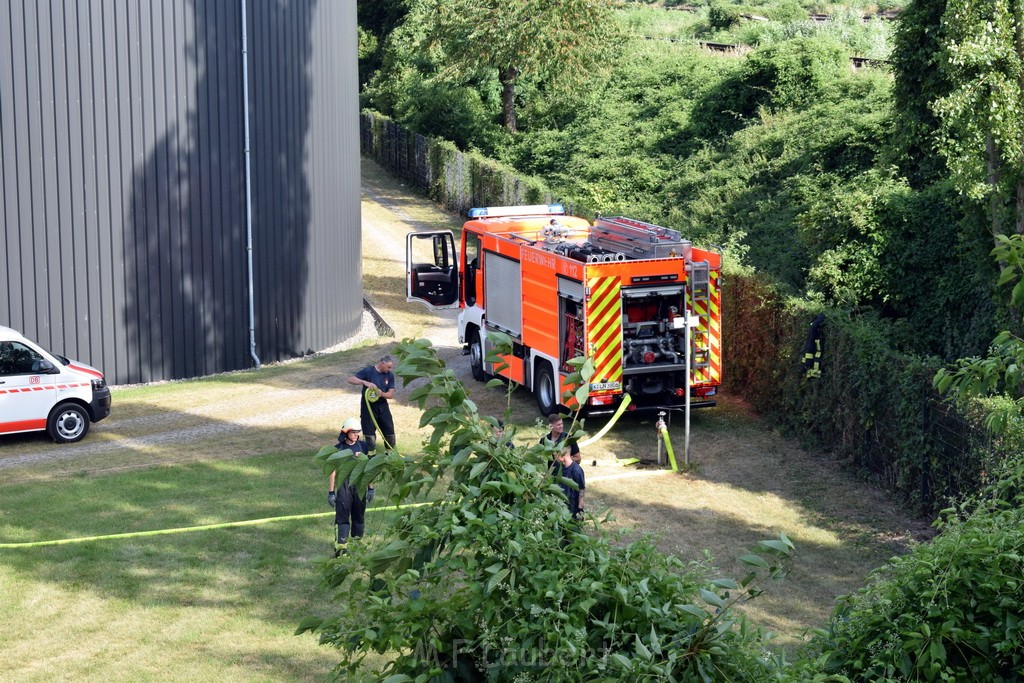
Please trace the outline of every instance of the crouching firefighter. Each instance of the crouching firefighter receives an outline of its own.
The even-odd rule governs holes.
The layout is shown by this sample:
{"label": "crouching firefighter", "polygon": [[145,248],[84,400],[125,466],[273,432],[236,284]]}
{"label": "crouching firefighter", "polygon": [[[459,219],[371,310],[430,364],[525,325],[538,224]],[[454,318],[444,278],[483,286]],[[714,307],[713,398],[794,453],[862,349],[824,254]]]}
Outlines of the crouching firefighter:
{"label": "crouching firefighter", "polygon": [[[371,485],[368,489],[365,497],[359,497],[355,488],[347,479],[335,489],[336,471],[329,475],[327,501],[335,510],[335,522],[337,526],[337,543],[341,545],[346,544],[350,535],[354,538],[363,537],[365,526],[365,512],[367,503],[373,500],[375,493]],[[350,417],[343,423],[336,446],[337,450],[349,450],[354,454],[367,454],[367,445],[360,439],[361,423],[360,418]],[[336,552],[336,556],[342,552],[339,548]]]}

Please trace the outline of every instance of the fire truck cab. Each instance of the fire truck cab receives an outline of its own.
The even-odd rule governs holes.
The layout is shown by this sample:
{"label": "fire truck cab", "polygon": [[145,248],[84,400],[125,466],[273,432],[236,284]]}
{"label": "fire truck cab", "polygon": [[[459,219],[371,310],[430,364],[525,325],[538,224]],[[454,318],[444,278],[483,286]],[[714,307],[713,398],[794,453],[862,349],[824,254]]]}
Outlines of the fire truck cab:
{"label": "fire truck cab", "polygon": [[572,369],[567,362],[578,355],[592,359],[595,369],[584,410],[591,415],[612,413],[628,392],[632,410],[683,408],[689,387],[691,407],[713,406],[721,380],[720,253],[695,248],[675,230],[623,217],[600,217],[594,222],[566,215],[560,204],[472,209],[463,228],[458,254],[451,231],[409,233],[407,240],[407,299],[436,308],[459,308],[458,337],[469,357],[474,379],[485,380],[496,373],[495,364],[487,363],[489,335],[496,330],[510,336],[514,344],[500,375],[533,391],[544,416],[559,410],[565,392],[577,389],[565,380]]}

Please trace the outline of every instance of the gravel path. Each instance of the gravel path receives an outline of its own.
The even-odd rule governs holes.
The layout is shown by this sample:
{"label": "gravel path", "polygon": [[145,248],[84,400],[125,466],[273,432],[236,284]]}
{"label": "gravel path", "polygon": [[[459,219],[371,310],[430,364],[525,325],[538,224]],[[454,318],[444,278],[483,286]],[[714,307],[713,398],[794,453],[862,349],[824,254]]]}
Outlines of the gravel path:
{"label": "gravel path", "polygon": [[[147,454],[240,435],[262,426],[288,424],[308,430],[336,422],[339,409],[339,387],[346,392],[345,372],[324,373],[322,366],[311,366],[307,359],[297,359],[264,366],[295,365],[295,373],[289,373],[288,387],[238,384],[238,391],[213,403],[177,406],[167,411],[147,410],[140,414],[128,414],[118,409],[117,390],[129,387],[115,387],[114,409],[110,417],[94,426],[90,435],[78,444],[57,445],[41,434],[6,436],[0,443],[0,471],[11,471],[52,463],[74,467],[74,461],[86,461],[86,469],[97,469],[92,464],[108,455],[116,462]],[[434,227],[413,217],[402,202],[433,208],[429,201],[413,195],[399,195],[392,186],[386,193],[368,182],[363,191],[363,239],[364,269],[366,258],[385,261],[391,272],[405,272],[405,233]],[[468,370],[453,362],[460,355],[453,311],[438,311],[428,325],[419,325],[411,330],[403,329],[401,311],[393,311],[388,303],[372,302],[378,314],[394,328],[398,339],[411,335],[432,340],[441,357],[468,376]],[[316,356],[389,341],[378,334],[372,315],[365,310],[359,333]],[[151,464],[151,457],[139,465]]]}

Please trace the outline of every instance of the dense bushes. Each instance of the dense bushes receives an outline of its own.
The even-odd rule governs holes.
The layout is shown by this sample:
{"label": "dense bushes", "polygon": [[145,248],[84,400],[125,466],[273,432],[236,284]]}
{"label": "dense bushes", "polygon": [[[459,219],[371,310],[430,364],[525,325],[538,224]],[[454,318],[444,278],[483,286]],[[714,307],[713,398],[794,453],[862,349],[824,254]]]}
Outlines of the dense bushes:
{"label": "dense bushes", "polygon": [[937,538],[894,560],[874,574],[866,588],[841,600],[826,632],[815,645],[823,652],[819,663],[827,672],[845,675],[854,680],[954,680],[1017,681],[1024,670],[1024,630],[1020,610],[1024,586],[1024,510],[1019,508],[980,512],[950,526]]}
{"label": "dense bushes", "polygon": [[743,69],[743,82],[745,91],[766,96],[757,105],[776,110],[791,108],[802,108],[821,99],[826,91],[842,81],[843,75],[849,71],[849,60],[847,52],[841,45],[833,41],[813,38],[798,38],[779,45],[774,45],[752,52],[747,59]]}
{"label": "dense bushes", "polygon": [[716,1],[710,3],[708,11],[708,24],[710,29],[716,31],[726,30],[738,24],[744,11],[740,6],[730,3]]}
{"label": "dense bushes", "polygon": [[735,60],[710,58],[694,49],[645,44],[630,47],[630,59],[614,70],[609,79],[582,96],[552,107],[548,114],[555,124],[522,132],[502,154],[502,159],[522,172],[546,178],[563,195],[577,198],[604,214],[626,214],[647,220],[662,220],[673,199],[664,192],[679,162],[695,148],[684,132],[693,114],[695,102],[726,74],[735,71],[741,63]]}
{"label": "dense bushes", "polygon": [[840,599],[829,624],[810,645],[810,657],[801,665],[804,672],[823,671],[848,677],[852,680],[957,680],[1018,681],[1024,671],[1024,622],[1021,611],[1024,583],[1024,462],[1019,443],[1004,444],[1005,458],[994,466],[992,482],[958,509],[949,509],[940,536],[877,569],[864,589]]}

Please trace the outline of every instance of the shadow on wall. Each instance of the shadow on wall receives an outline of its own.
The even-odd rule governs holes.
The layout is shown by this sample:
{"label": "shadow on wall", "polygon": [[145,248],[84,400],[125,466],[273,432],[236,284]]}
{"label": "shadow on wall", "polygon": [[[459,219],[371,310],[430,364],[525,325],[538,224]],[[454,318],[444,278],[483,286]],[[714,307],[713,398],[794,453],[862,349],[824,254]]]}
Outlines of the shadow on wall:
{"label": "shadow on wall", "polygon": [[[124,223],[127,254],[125,322],[129,335],[129,382],[191,377],[254,366],[249,351],[249,310],[240,3],[206,3],[190,0],[174,31],[187,37],[172,46],[170,37],[164,38],[165,55],[153,48],[153,63],[166,69],[162,79],[154,69],[154,114],[142,113],[150,123],[166,112],[168,125],[135,171]],[[310,103],[311,26],[317,0],[287,3],[253,0],[247,4],[254,267],[257,341],[257,352],[263,362],[301,355],[298,343],[306,286],[310,232],[310,190],[305,171]]]}

